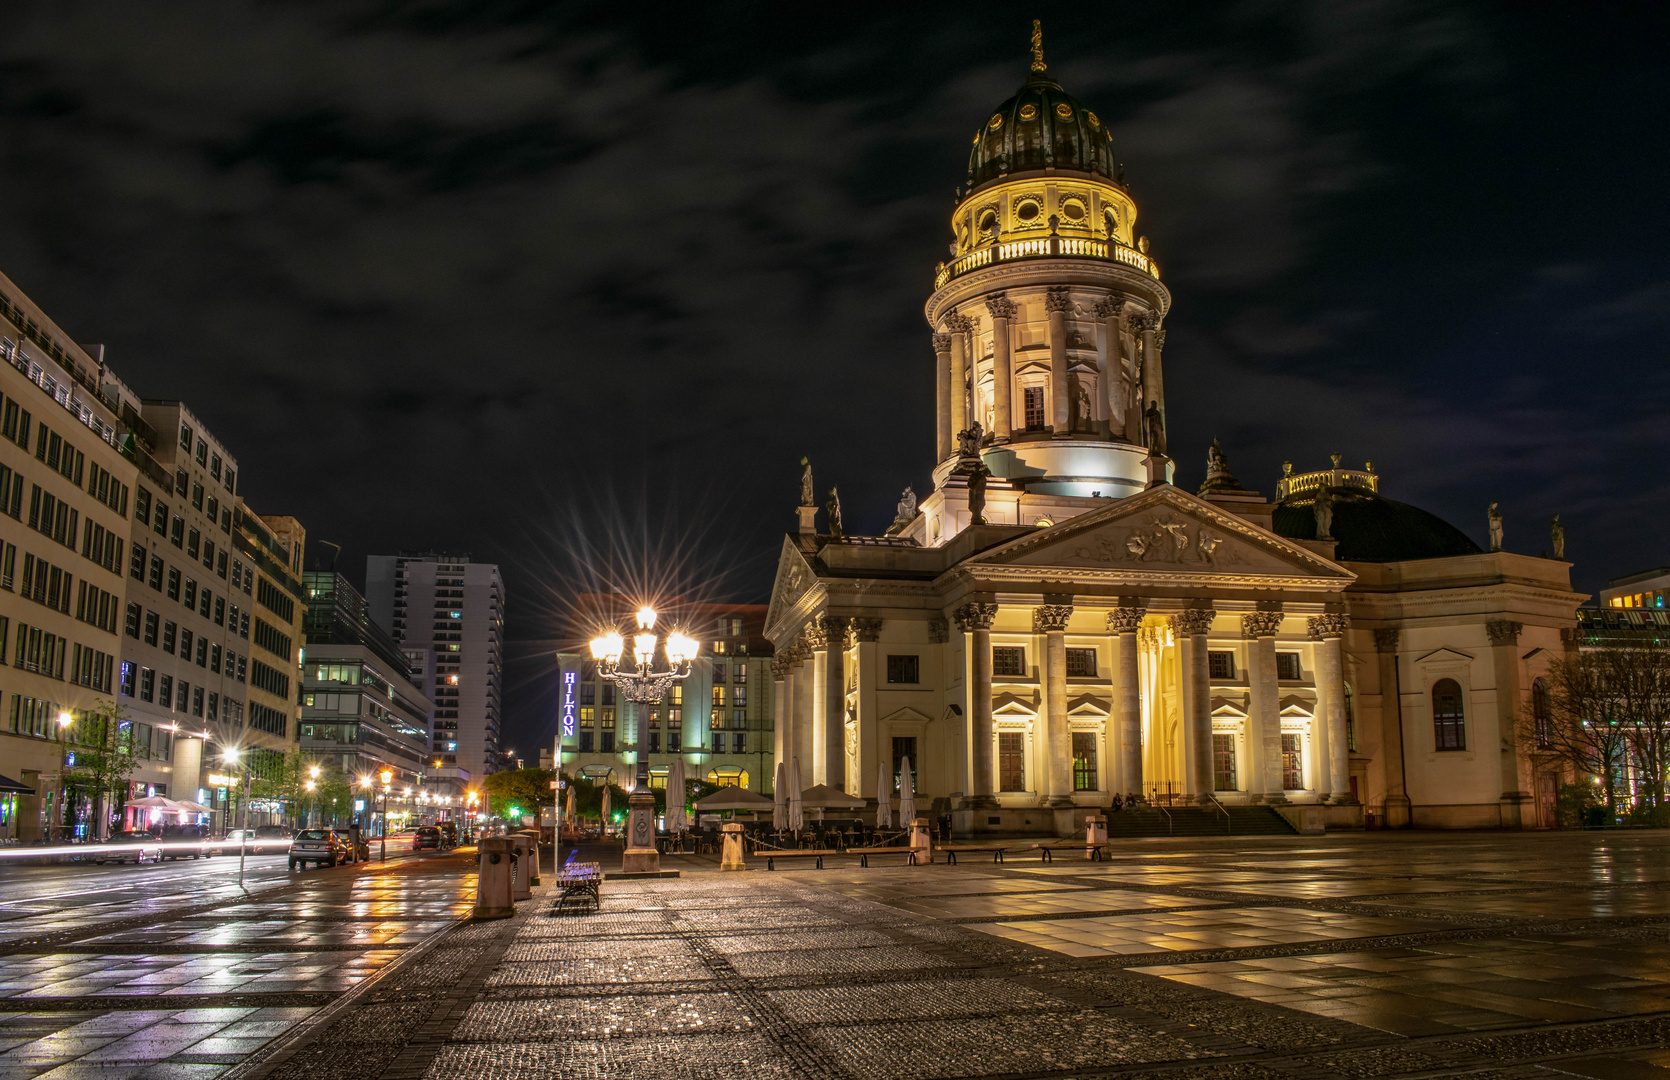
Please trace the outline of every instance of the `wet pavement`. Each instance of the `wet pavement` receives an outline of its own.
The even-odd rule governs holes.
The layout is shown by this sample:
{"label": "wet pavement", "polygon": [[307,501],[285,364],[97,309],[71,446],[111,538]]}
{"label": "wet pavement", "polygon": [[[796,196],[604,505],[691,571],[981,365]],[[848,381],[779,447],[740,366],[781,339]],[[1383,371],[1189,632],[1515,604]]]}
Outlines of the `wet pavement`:
{"label": "wet pavement", "polygon": [[424,856],[356,867],[289,872],[282,855],[249,858],[241,886],[234,857],[141,866],[0,866],[0,1080],[31,1078],[208,1078],[223,1075],[350,992],[373,981],[392,962],[469,912],[474,883],[465,858]]}
{"label": "wet pavement", "polygon": [[[1123,842],[1110,861],[865,868],[833,859],[828,870],[720,873],[711,858],[668,858],[679,880],[606,880],[598,913],[556,914],[550,876],[513,918],[433,932],[467,904],[468,865],[422,864],[255,895],[207,927],[203,911],[140,929],[78,930],[77,950],[0,948],[0,1051],[0,1076],[224,1076],[225,1080],[515,1080],[561,1076],[660,1078],[792,1077],[837,1080],[1112,1076],[1180,1080],[1272,1080],[1297,1077],[1670,1078],[1670,834],[1609,834],[1371,834]],[[52,1027],[75,1007],[64,988],[130,1003]],[[220,978],[229,996],[216,1003],[204,995]],[[56,1005],[38,1015],[28,993]]]}

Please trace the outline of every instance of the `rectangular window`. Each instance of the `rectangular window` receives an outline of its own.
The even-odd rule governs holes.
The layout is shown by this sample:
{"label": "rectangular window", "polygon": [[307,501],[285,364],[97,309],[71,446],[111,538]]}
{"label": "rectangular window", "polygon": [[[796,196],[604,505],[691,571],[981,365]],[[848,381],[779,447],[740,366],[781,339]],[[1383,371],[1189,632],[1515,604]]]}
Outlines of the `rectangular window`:
{"label": "rectangular window", "polygon": [[122,696],[133,697],[135,689],[135,667],[131,662],[123,661],[120,667],[119,691]]}
{"label": "rectangular window", "polygon": [[139,699],[146,702],[152,702],[155,694],[155,670],[148,668],[142,668],[140,673],[139,690]]}
{"label": "rectangular window", "polygon": [[176,515],[172,519],[169,537],[170,542],[178,548],[183,547],[185,535],[185,523],[183,518]]}
{"label": "rectangular window", "polygon": [[155,505],[152,519],[153,523],[153,530],[160,536],[166,536],[169,517],[169,506],[159,501]]}
{"label": "rectangular window", "polygon": [[201,539],[199,531],[193,528],[188,531],[186,550],[189,556],[195,560],[199,557]]}
{"label": "rectangular window", "polygon": [[170,567],[168,571],[166,596],[171,600],[179,600],[181,595],[182,577],[178,569]]}
{"label": "rectangular window", "polygon": [[1281,734],[1281,754],[1283,786],[1287,790],[1301,790],[1304,786],[1300,745],[1300,736],[1296,734]]}
{"label": "rectangular window", "polygon": [[733,686],[731,690],[732,705],[738,707],[745,707],[747,704],[747,686]]}
{"label": "rectangular window", "polygon": [[746,733],[738,732],[733,734],[732,739],[732,753],[740,755],[746,753]]}
{"label": "rectangular window", "polygon": [[594,737],[592,731],[580,731],[578,737],[578,745],[577,752],[582,753],[589,753],[593,752]]}
{"label": "rectangular window", "polygon": [[887,660],[887,682],[891,684],[919,684],[919,655],[888,655]]}
{"label": "rectangular window", "polygon": [[682,750],[682,737],[681,732],[671,731],[667,735],[667,745],[669,753],[680,753]]}
{"label": "rectangular window", "polygon": [[189,609],[195,608],[197,595],[197,585],[194,579],[185,579],[184,583],[182,601],[183,605]]}
{"label": "rectangular window", "polygon": [[1097,734],[1093,732],[1072,732],[1073,780],[1075,791],[1098,791]]}
{"label": "rectangular window", "polygon": [[902,760],[909,757],[912,783],[916,792],[920,794],[921,788],[919,782],[920,766],[916,737],[893,737],[891,741],[891,771],[894,790],[899,790],[900,784]]}
{"label": "rectangular window", "polygon": [[606,754],[615,752],[615,733],[610,730],[600,731],[600,751]]}
{"label": "rectangular window", "polygon": [[1016,792],[1025,791],[1024,747],[1025,734],[1021,732],[999,732],[997,736],[998,740],[998,755],[999,789],[1005,792]]}
{"label": "rectangular window", "polygon": [[718,707],[726,705],[726,687],[722,685],[718,685],[711,688],[712,701],[712,705]]}
{"label": "rectangular window", "polygon": [[159,614],[153,611],[146,611],[144,618],[144,634],[143,639],[145,644],[154,646],[158,644]]}
{"label": "rectangular window", "polygon": [[614,705],[616,700],[616,686],[612,683],[605,683],[602,687],[601,700],[600,704],[607,706]]}
{"label": "rectangular window", "polygon": [[1235,736],[1231,734],[1212,734],[1213,769],[1214,791],[1238,791],[1237,766]]}
{"label": "rectangular window", "polygon": [[1278,679],[1285,681],[1297,681],[1303,678],[1299,653],[1279,652],[1276,654]]}
{"label": "rectangular window", "polygon": [[147,557],[146,549],[136,543],[131,549],[130,570],[130,575],[134,580],[144,581]]}
{"label": "rectangular window", "polygon": [[142,607],[137,603],[129,603],[126,608],[125,633],[130,637],[138,639],[141,633],[142,613]]}
{"label": "rectangular window", "polygon": [[1029,386],[1023,388],[1024,406],[1024,424],[1027,429],[1042,429],[1046,424],[1045,399],[1045,391],[1043,386]]}
{"label": "rectangular window", "polygon": [[1027,671],[1024,646],[993,646],[992,651],[992,672],[994,676],[1025,677]]}
{"label": "rectangular window", "polygon": [[209,667],[212,672],[218,674],[221,670],[222,646],[218,644],[213,644],[209,651]]}
{"label": "rectangular window", "polygon": [[165,565],[161,557],[151,556],[149,574],[147,581],[148,586],[154,590],[160,591],[163,587]]}
{"label": "rectangular window", "polygon": [[1235,679],[1235,660],[1234,653],[1230,651],[1209,651],[1208,655],[1209,663],[1209,677],[1213,679]]}
{"label": "rectangular window", "polygon": [[172,621],[164,622],[161,647],[164,651],[172,654],[175,649],[178,626]]}
{"label": "rectangular window", "polygon": [[660,753],[660,748],[661,734],[657,731],[651,731],[648,735],[648,752],[653,753]]}
{"label": "rectangular window", "polygon": [[1092,648],[1066,648],[1065,652],[1066,674],[1070,677],[1095,677],[1097,673],[1096,650]]}
{"label": "rectangular window", "polygon": [[733,675],[733,682],[737,684],[744,684],[747,680],[747,666],[743,663],[739,663],[735,665]]}
{"label": "rectangular window", "polygon": [[173,680],[170,675],[164,674],[159,677],[157,693],[158,704],[166,708],[172,708],[173,698]]}

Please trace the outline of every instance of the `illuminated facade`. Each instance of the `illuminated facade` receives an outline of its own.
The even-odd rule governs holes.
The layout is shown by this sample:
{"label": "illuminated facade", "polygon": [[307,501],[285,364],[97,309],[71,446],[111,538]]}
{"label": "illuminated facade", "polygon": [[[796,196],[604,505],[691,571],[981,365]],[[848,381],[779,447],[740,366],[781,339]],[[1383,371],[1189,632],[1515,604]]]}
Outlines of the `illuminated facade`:
{"label": "illuminated facade", "polygon": [[[758,605],[670,605],[672,622],[699,642],[701,650],[689,677],[674,685],[662,705],[644,707],[621,701],[613,683],[600,679],[588,654],[564,653],[558,655],[558,709],[563,771],[596,779],[610,776],[624,787],[629,785],[640,753],[647,754],[652,786],[664,786],[672,761],[683,759],[687,777],[769,793],[774,790],[774,702],[771,690],[772,645],[760,634],[764,608]],[[604,620],[623,626],[633,605],[622,600],[615,612],[602,596],[586,610],[597,610]],[[640,742],[634,709],[646,709],[646,727]]]}
{"label": "illuminated facade", "polygon": [[1284,474],[1272,501],[1241,486],[1215,445],[1198,495],[1174,486],[1161,358],[1171,299],[1143,237],[1104,120],[1052,80],[1037,52],[1026,84],[980,122],[950,224],[953,259],[938,266],[926,308],[937,380],[934,489],[879,538],[818,534],[810,506],[782,549],[765,632],[776,647],[777,759],[798,760],[805,784],[827,783],[875,801],[879,773],[896,777],[903,756],[915,763],[917,790],[961,832],[1071,833],[1118,794],[1177,804],[1270,805],[1295,821],[1333,825],[1522,826],[1546,821],[1534,795],[1545,785],[1512,723],[1540,666],[1559,653],[1578,602],[1565,562],[1483,550],[1447,522],[1384,496],[1372,467]]}

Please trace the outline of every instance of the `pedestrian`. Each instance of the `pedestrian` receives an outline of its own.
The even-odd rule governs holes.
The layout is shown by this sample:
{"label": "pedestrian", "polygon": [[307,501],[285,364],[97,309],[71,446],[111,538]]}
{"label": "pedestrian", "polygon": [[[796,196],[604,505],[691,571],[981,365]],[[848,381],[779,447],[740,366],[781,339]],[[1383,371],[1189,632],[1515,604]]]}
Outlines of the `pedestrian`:
{"label": "pedestrian", "polygon": [[1119,794],[1115,792],[1112,802],[1112,810],[1116,813],[1122,810],[1123,804],[1123,797]]}

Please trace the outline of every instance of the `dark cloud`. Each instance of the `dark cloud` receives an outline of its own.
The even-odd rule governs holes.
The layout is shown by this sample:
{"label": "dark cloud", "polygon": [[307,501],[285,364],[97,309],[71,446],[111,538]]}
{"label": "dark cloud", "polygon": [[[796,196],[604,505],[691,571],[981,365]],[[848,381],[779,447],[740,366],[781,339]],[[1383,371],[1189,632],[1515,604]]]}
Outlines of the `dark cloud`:
{"label": "dark cloud", "polygon": [[1638,523],[1663,518],[1666,223],[1657,186],[1665,170],[1663,10],[1626,4],[1575,12],[1389,0],[1015,10],[1001,5],[832,10],[732,5],[616,10],[442,1],[272,5],[222,0],[155,5],[59,1],[13,6],[0,56],[0,266],[80,340],[106,342],[114,368],[147,395],[185,397],[241,455],[249,498],[261,510],[295,513],[351,567],[366,553],[404,547],[465,547],[508,566],[515,637],[542,649],[561,621],[561,590],[588,553],[636,536],[691,587],[759,596],[790,514],[800,454],[812,454],[822,489],[838,483],[853,528],[883,528],[902,484],[927,485],[932,360],[921,312],[973,126],[1023,78],[1026,19],[1043,17],[1052,71],[1107,119],[1176,306],[1168,325],[1171,425],[1187,482],[1215,434],[1248,484],[1270,490],[1282,460],[1373,459],[1391,495],[1431,507],[1481,537],[1485,502],[1503,502],[1512,546],[1536,552],[1547,515],[1562,510],[1583,586],[1665,559],[1660,539]]}

